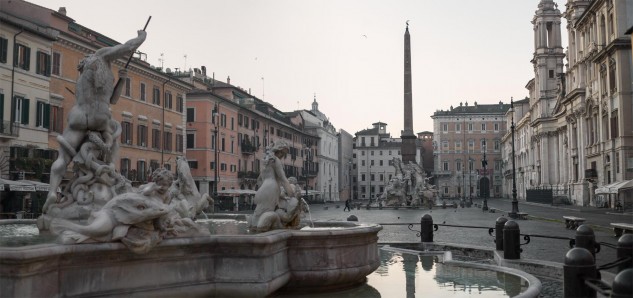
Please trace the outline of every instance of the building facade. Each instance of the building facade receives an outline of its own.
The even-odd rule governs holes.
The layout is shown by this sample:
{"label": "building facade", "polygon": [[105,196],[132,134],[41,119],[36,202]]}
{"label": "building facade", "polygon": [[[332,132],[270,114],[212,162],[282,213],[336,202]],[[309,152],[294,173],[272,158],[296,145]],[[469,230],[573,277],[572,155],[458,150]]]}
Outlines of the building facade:
{"label": "building facade", "polygon": [[[631,42],[625,32],[633,23],[633,6],[625,1],[599,0],[591,1],[568,1],[565,13],[561,14],[553,1],[541,0],[533,21],[535,33],[535,49],[533,63],[536,77],[528,82],[529,103],[520,103],[526,110],[514,115],[516,121],[525,127],[519,131],[522,152],[517,154],[517,161],[523,172],[518,175],[526,190],[532,188],[552,188],[554,196],[576,205],[614,207],[618,204],[631,205],[630,192],[603,192],[604,187],[633,179],[633,138],[631,72]],[[567,18],[568,45],[566,69],[562,69],[564,54],[559,33],[561,17]],[[504,138],[504,151],[508,151],[511,138]],[[525,190],[519,188],[519,198]],[[512,176],[506,175],[508,181]]]}
{"label": "building facade", "polygon": [[432,117],[434,125],[433,139],[434,153],[434,166],[433,177],[438,188],[440,197],[458,199],[476,197],[499,197],[502,193],[502,175],[501,140],[507,131],[506,122],[506,113],[511,105],[502,103],[478,105],[476,101],[471,107],[467,102],[457,107],[435,112]]}

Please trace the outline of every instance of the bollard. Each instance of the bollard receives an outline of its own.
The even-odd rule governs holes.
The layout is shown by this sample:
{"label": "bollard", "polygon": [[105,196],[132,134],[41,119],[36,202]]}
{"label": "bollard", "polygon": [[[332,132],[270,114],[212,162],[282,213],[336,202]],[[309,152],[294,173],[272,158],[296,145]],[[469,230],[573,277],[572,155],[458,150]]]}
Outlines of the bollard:
{"label": "bollard", "polygon": [[596,297],[596,291],[584,283],[584,278],[597,278],[598,272],[596,268],[595,260],[591,253],[586,248],[575,247],[568,251],[565,257],[563,268],[564,297]]}
{"label": "bollard", "polygon": [[593,229],[587,225],[583,224],[577,228],[575,236],[575,247],[585,248],[590,252],[595,259],[596,250],[596,246],[595,235]]}
{"label": "bollard", "polygon": [[618,273],[614,279],[612,286],[612,293],[610,297],[615,298],[628,298],[633,297],[633,269],[629,268]]}
{"label": "bollard", "polygon": [[503,232],[503,250],[505,259],[520,259],[521,248],[520,247],[520,231],[519,226],[516,222],[512,220],[508,220],[504,225]]}
{"label": "bollard", "polygon": [[495,238],[496,250],[503,250],[503,232],[504,226],[508,219],[503,217],[499,217],[496,221],[495,228]]}
{"label": "bollard", "polygon": [[353,215],[351,215],[347,217],[347,221],[356,221],[357,223],[358,219],[357,216]]}
{"label": "bollard", "polygon": [[433,242],[433,220],[431,215],[427,214],[426,214],[422,216],[421,221],[421,242]]}
{"label": "bollard", "polygon": [[617,250],[616,255],[617,259],[620,259],[628,257],[631,258],[629,262],[618,265],[618,273],[628,268],[633,268],[633,234],[626,233],[622,235],[619,239],[617,243]]}

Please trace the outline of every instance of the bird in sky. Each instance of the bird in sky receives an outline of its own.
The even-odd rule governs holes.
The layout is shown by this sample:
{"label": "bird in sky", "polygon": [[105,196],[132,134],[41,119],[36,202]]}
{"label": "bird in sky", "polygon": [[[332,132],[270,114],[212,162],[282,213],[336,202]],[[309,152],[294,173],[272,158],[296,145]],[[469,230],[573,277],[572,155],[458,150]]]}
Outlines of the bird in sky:
{"label": "bird in sky", "polygon": [[367,35],[363,35],[365,34],[361,35],[365,38],[367,38]]}

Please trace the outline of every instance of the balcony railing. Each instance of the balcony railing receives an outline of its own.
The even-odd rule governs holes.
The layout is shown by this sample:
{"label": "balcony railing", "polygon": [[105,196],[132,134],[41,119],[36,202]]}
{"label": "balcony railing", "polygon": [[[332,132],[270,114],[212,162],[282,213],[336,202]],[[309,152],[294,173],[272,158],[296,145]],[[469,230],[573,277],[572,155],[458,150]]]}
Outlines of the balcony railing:
{"label": "balcony railing", "polygon": [[257,179],[259,175],[259,172],[249,171],[239,171],[238,174],[238,178],[241,179]]}
{"label": "balcony railing", "polygon": [[431,173],[433,174],[431,175],[438,176],[450,176],[452,173],[452,171],[435,171]]}
{"label": "balcony railing", "polygon": [[241,145],[241,150],[242,154],[246,154],[250,155],[255,153],[257,151],[257,147],[252,145],[249,143],[242,142]]}
{"label": "balcony railing", "polygon": [[0,136],[18,137],[19,135],[19,124],[17,123],[11,123],[11,121],[0,121]]}

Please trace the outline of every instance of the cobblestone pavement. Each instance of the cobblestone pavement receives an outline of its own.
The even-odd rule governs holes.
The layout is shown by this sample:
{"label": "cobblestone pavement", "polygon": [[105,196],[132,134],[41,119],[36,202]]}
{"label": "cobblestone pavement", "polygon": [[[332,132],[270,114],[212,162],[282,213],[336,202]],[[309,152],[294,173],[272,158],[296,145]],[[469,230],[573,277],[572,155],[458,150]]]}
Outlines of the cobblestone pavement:
{"label": "cobblestone pavement", "polygon": [[[503,199],[488,199],[488,207],[500,210],[494,213],[484,212],[480,208],[414,209],[383,210],[374,209],[368,210],[364,208],[355,209],[350,212],[343,212],[344,203],[315,204],[311,206],[311,215],[313,220],[324,221],[345,221],[349,215],[356,215],[360,222],[390,224],[398,223],[403,225],[383,225],[383,229],[379,234],[379,242],[383,243],[396,241],[409,242],[415,242],[420,241],[415,232],[408,229],[406,224],[413,223],[413,229],[418,230],[421,217],[427,213],[431,215],[435,224],[462,225],[486,227],[481,229],[441,226],[434,234],[434,241],[494,248],[493,238],[488,234],[488,228],[494,227],[496,219],[501,216],[507,217],[507,213],[511,208],[511,201]],[[521,259],[535,259],[563,263],[565,255],[569,249],[569,240],[562,240],[534,237],[534,235],[554,236],[571,238],[575,238],[575,230],[567,230],[562,217],[568,215],[586,218],[586,223],[593,227],[596,237],[596,241],[616,245],[617,240],[608,224],[612,222],[633,222],[633,214],[614,214],[605,209],[577,207],[578,206],[559,207],[519,202],[519,211],[529,213],[529,220],[517,220],[522,234],[532,235],[530,243],[522,247]],[[601,250],[596,256],[597,266],[614,261],[616,257],[616,250],[602,245]],[[474,203],[482,204],[481,199]]]}

